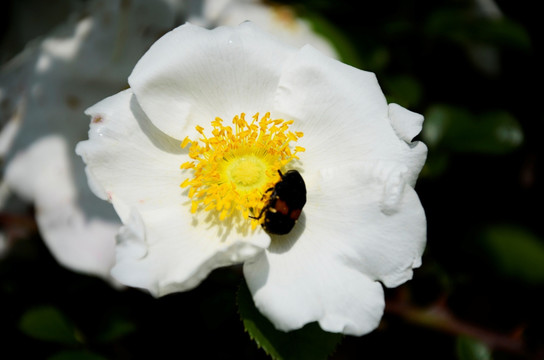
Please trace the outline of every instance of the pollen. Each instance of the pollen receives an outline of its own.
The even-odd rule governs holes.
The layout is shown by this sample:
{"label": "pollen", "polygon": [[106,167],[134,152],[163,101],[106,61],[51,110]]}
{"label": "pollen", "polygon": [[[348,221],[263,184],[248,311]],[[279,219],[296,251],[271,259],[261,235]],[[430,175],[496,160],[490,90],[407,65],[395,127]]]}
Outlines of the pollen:
{"label": "pollen", "polygon": [[181,188],[188,188],[188,196],[190,200],[190,212],[195,213],[202,211],[209,212],[213,221],[237,225],[239,229],[255,229],[262,220],[255,218],[259,210],[267,203],[271,188],[280,180],[279,171],[290,162],[298,158],[297,154],[305,151],[304,147],[296,146],[291,148],[291,142],[295,142],[303,136],[302,132],[289,131],[289,127],[293,124],[293,120],[272,119],[268,111],[264,116],[255,113],[250,122],[246,121],[246,116],[243,112],[233,118],[232,125],[225,126],[223,120],[217,117],[211,124],[211,133],[207,135],[203,127],[197,125],[196,130],[202,136],[196,140],[185,138],[180,145],[184,148],[190,144],[189,153],[191,160],[180,165],[181,170],[193,172],[181,184]]}

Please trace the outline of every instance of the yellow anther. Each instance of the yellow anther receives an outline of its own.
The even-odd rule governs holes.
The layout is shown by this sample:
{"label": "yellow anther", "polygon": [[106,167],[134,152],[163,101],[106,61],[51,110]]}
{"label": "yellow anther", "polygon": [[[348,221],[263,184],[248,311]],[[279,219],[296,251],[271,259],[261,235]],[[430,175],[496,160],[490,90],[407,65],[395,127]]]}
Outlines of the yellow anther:
{"label": "yellow anther", "polygon": [[190,137],[184,137],[186,138],[182,141],[181,146],[181,148],[184,148],[192,141],[188,138]]}
{"label": "yellow anther", "polygon": [[[252,121],[248,123],[243,112],[232,119],[233,126],[224,126],[222,118],[216,117],[211,123],[212,128],[210,138],[206,137],[203,126],[196,126],[196,131],[204,137],[195,142],[186,137],[180,145],[185,148],[190,142],[189,156],[192,160],[181,164],[180,169],[192,171],[192,175],[181,183],[181,188],[189,187],[188,195],[191,200],[191,214],[200,211],[211,211],[220,222],[232,216],[238,219],[250,219],[256,209],[261,209],[266,198],[267,190],[275,185],[279,180],[278,171],[292,160],[299,158],[294,154],[305,151],[303,147],[297,146],[291,151],[290,142],[295,142],[304,134],[287,130],[293,124],[293,120],[273,119],[268,111],[262,118],[258,112],[251,117]],[[252,230],[256,228],[260,220],[252,219],[244,225],[251,225]]]}

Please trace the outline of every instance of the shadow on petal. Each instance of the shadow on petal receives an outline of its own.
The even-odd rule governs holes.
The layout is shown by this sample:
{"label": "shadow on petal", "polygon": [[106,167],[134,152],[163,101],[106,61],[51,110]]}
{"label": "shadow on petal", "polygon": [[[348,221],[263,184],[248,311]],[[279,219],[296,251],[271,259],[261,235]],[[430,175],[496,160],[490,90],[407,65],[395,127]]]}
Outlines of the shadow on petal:
{"label": "shadow on petal", "polygon": [[282,235],[270,234],[272,240],[268,251],[272,253],[279,254],[289,251],[292,247],[297,241],[303,233],[305,229],[306,221],[305,214],[306,213],[302,212],[297,222],[292,230],[288,234]]}
{"label": "shadow on petal", "polygon": [[[142,131],[157,148],[163,151],[174,154],[188,154],[189,148],[181,148],[180,141],[173,138],[158,129],[150,120],[142,109],[135,96],[132,96],[130,102],[130,108]],[[184,120],[180,118],[180,125]]]}

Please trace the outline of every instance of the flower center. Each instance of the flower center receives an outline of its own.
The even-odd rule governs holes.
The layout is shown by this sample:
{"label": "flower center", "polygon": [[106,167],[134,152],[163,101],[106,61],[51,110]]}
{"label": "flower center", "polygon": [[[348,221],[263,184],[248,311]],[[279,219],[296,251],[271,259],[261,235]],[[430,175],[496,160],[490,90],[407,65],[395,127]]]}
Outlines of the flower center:
{"label": "flower center", "polygon": [[235,184],[237,189],[242,192],[250,191],[258,185],[262,185],[266,178],[264,175],[266,171],[266,164],[263,163],[262,159],[252,154],[247,157],[236,158],[231,161],[226,170],[227,177],[231,182]]}
{"label": "flower center", "polygon": [[278,171],[294,159],[298,159],[297,154],[305,149],[296,145],[292,150],[289,142],[298,140],[304,133],[289,131],[289,126],[294,122],[281,119],[271,119],[270,112],[259,118],[259,112],[253,116],[251,123],[246,122],[244,112],[232,119],[233,127],[223,125],[223,119],[217,118],[211,122],[212,127],[211,136],[206,136],[202,127],[197,126],[196,130],[203,136],[196,141],[185,138],[180,146],[185,147],[190,143],[189,156],[192,160],[182,164],[180,169],[193,169],[193,174],[182,182],[181,187],[189,187],[188,195],[191,200],[191,212],[208,211],[212,216],[212,221],[224,222],[228,220],[235,220],[241,229],[246,228],[250,223],[253,230],[262,220],[251,217],[259,214],[259,210],[266,204],[270,191],[280,179]]}

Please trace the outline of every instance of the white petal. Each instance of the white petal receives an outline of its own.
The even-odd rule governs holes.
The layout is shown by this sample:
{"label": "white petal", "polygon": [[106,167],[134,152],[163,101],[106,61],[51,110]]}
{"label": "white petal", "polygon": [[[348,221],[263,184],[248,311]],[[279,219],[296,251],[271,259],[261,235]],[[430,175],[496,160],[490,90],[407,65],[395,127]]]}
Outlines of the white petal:
{"label": "white petal", "polygon": [[[303,141],[311,141],[312,148],[304,154],[305,161],[309,157],[320,158],[324,161],[337,161],[341,158],[333,155],[341,155],[344,161],[358,160],[373,153],[383,153],[383,148],[397,147],[392,141],[395,137],[387,120],[387,103],[373,73],[362,71],[326,57],[311,47],[306,45],[295,56],[288,60],[282,73],[275,101],[275,110],[285,114],[289,119],[294,119],[298,130],[304,131]],[[333,165],[326,162],[325,167]],[[331,151],[336,153],[326,156]]]}
{"label": "white petal", "polygon": [[318,321],[323,330],[359,336],[370,332],[378,326],[384,309],[384,297],[381,285],[371,280],[363,274],[349,267],[343,266],[330,257],[312,250],[313,245],[307,241],[305,246],[298,246],[276,251],[273,249],[255,259],[244,264],[244,274],[257,308],[280,330],[287,331],[298,329],[310,322]]}
{"label": "white petal", "polygon": [[59,27],[41,43],[42,55],[37,64],[37,68],[41,71],[49,71],[51,66],[56,66],[60,60],[64,65],[63,72],[76,78],[115,84],[115,92],[126,85],[126,78],[137,60],[149,47],[160,36],[175,25],[178,5],[166,0],[133,0],[129,2],[124,2],[120,0],[93,1],[79,13],[73,13],[67,22]]}
{"label": "white petal", "polygon": [[402,154],[399,158],[399,161],[404,163],[409,171],[406,176],[407,183],[413,187],[424,164],[427,156],[427,148],[425,144],[419,141],[412,141],[414,137],[420,133],[424,119],[422,115],[408,110],[397,104],[389,104],[389,117],[393,128],[397,135],[405,144],[401,144]]}
{"label": "white petal", "polygon": [[111,200],[115,195],[119,206],[117,212],[124,222],[129,216],[130,208],[135,204],[145,208],[161,207],[165,191],[171,191],[175,186],[176,198],[169,201],[180,201],[182,189],[178,186],[183,181],[179,167],[186,158],[186,151],[180,148],[180,143],[157,130],[146,118],[129,89],[105,99],[88,109],[86,113],[92,117],[89,133],[89,141],[80,142],[76,148],[76,153],[81,156],[87,165],[86,170],[90,187],[98,197]]}
{"label": "white petal", "polygon": [[87,172],[93,189],[111,201],[125,225],[118,238],[117,259],[112,275],[127,285],[145,288],[157,296],[176,291],[187,290],[197,285],[214,268],[241,262],[254,256],[269,244],[270,238],[259,229],[253,234],[240,234],[235,231],[219,233],[217,227],[208,225],[204,219],[206,214],[191,215],[187,197],[179,186],[186,176],[179,166],[188,159],[187,150],[180,148],[180,142],[159,131],[144,114],[131,91],[126,90],[95,105],[86,111],[93,117],[88,141],[79,143],[76,150],[83,158],[87,165]]}
{"label": "white petal", "polygon": [[[325,56],[308,45],[286,61],[275,100],[274,109],[288,118],[295,120],[293,128],[304,133],[304,137],[296,144],[307,148],[302,158],[305,168],[330,167],[340,162],[346,163],[363,161],[368,162],[380,161],[401,163],[408,171],[409,184],[413,184],[426,158],[426,146],[421,143],[408,144],[394,131],[390,118],[390,110],[374,74],[357,69]],[[396,125],[398,121],[400,111],[394,111]],[[414,125],[412,132],[417,129]]]}
{"label": "white petal", "polygon": [[0,159],[3,159],[5,155],[10,149],[19,130],[20,126],[20,119],[16,113],[15,116],[8,120],[8,121],[5,125],[1,130],[0,135]]}
{"label": "white petal", "polygon": [[[145,212],[140,215],[136,210],[132,212],[130,217],[118,236],[117,260],[112,272],[113,276],[124,284],[149,290],[155,296],[162,296],[170,293],[189,290],[199,285],[201,281],[205,279],[211,271],[217,268],[243,262],[254,257],[269,245],[269,238],[265,236],[257,237],[250,242],[246,241],[227,241],[219,242],[210,236],[210,232],[193,228],[192,220],[187,214],[187,208],[173,207],[151,212]],[[177,223],[164,223],[168,221],[177,221]]]}
{"label": "white petal", "polygon": [[[412,269],[420,264],[426,240],[426,221],[424,211],[414,190],[409,186],[395,167],[390,164],[375,163],[377,164],[354,164],[322,170],[317,184],[310,183],[308,187],[308,202],[304,209],[307,219],[305,232],[310,237],[322,236],[327,238],[334,250],[330,249],[348,263],[375,280],[379,280],[389,287],[397,286],[412,277]],[[324,191],[314,191],[315,186]]]}
{"label": "white petal", "polygon": [[94,218],[85,213],[79,205],[69,204],[64,206],[47,208],[38,206],[39,213],[36,214],[36,221],[47,246],[60,264],[74,271],[100,276],[118,286],[117,281],[111,278],[110,271],[114,262],[115,235],[119,229],[119,224],[111,210],[101,205],[101,209]]}
{"label": "white petal", "polygon": [[88,128],[88,118],[83,114],[83,110],[103,97],[126,87],[126,79],[136,61],[157,37],[172,26],[176,15],[166,1],[133,0],[129,2],[109,1],[91,1],[81,12],[72,14],[68,20],[41,40],[33,43],[3,69],[0,81],[0,99],[3,105],[0,110],[0,124],[10,117],[19,129],[15,140],[6,132],[0,137],[0,153],[9,150],[6,162],[6,183],[14,193],[35,204],[37,210],[36,219],[42,236],[57,261],[73,270],[98,275],[111,280],[109,272],[114,260],[114,236],[121,224],[111,207],[90,194],[81,161],[73,152],[76,142],[85,138]]}
{"label": "white petal", "polygon": [[[34,202],[36,210],[36,218],[40,232],[46,244],[59,263],[75,271],[96,275],[111,280],[109,272],[114,262],[114,240],[119,224],[114,213],[99,200],[94,197],[87,189],[83,172],[77,181],[73,180],[71,152],[67,147],[66,140],[59,136],[48,136],[36,141],[26,150],[18,154],[9,164],[6,171],[6,180],[15,192],[26,199]],[[44,162],[44,155],[48,159]]]}
{"label": "white petal", "polygon": [[417,113],[408,110],[401,106],[393,103],[389,105],[389,115],[393,128],[399,137],[406,142],[410,143],[415,136],[421,132],[423,121],[424,120],[423,116]]}
{"label": "white petal", "polygon": [[236,114],[243,112],[252,115],[256,112],[270,111],[271,99],[276,89],[283,61],[293,50],[261,32],[252,23],[246,23],[234,28],[219,27],[213,30],[208,30],[189,24],[178,27],[158,40],[140,60],[129,78],[129,82],[141,106],[154,125],[167,134],[179,140],[192,133],[195,125],[209,123],[218,116],[229,122]]}
{"label": "white petal", "polygon": [[206,1],[205,14],[216,24],[231,26],[235,26],[245,21],[251,21],[268,33],[272,34],[285,43],[293,46],[299,48],[307,44],[311,45],[326,55],[333,58],[338,58],[338,55],[333,46],[323,37],[314,32],[308,22],[298,17],[295,12],[291,7],[284,5],[265,4],[258,2],[253,2],[231,1],[227,4],[222,4],[221,8],[216,7],[221,4],[218,0]]}
{"label": "white petal", "polygon": [[[383,310],[383,295],[379,281],[388,286],[396,286],[412,277],[412,269],[420,264],[426,237],[426,224],[423,210],[413,189],[399,178],[393,175],[395,187],[382,178],[386,172],[383,165],[354,164],[321,170],[319,176],[305,177],[308,193],[308,199],[301,218],[291,234],[281,237],[273,237],[270,249],[256,260],[245,264],[244,273],[257,306],[279,328],[285,330],[296,329],[311,321],[319,321],[324,330],[357,335],[367,333],[377,326]],[[397,198],[394,209],[389,207],[384,212],[384,204],[392,196]],[[394,169],[389,169],[389,175],[396,173]]]}

